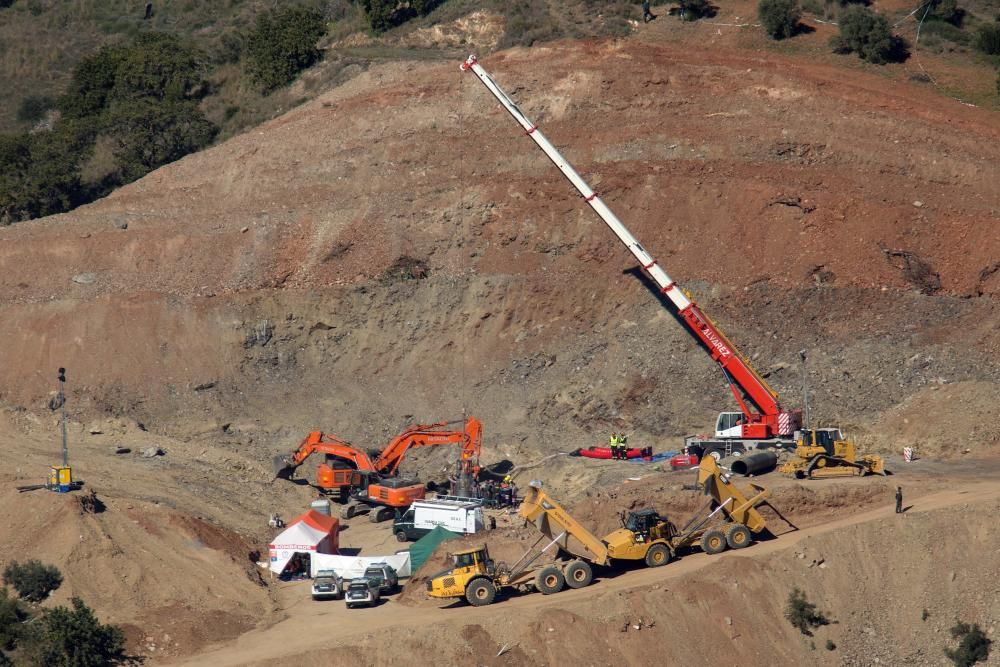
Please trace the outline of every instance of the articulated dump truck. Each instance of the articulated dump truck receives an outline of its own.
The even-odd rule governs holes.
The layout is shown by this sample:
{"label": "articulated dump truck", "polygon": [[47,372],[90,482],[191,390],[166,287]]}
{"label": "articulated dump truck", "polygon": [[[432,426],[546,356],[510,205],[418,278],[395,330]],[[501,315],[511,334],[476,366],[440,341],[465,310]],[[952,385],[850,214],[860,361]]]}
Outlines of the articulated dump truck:
{"label": "articulated dump truck", "polygon": [[[756,508],[767,501],[769,489],[751,483],[753,493],[748,496],[738,489],[712,457],[706,457],[698,468],[698,484],[710,499],[705,511],[698,513],[681,528],[651,509],[637,510],[622,518],[622,527],[599,539],[574,518],[536,482],[531,482],[518,513],[539,530],[540,538],[511,566],[491,560],[487,545],[452,553],[455,567],[430,579],[426,586],[428,596],[438,598],[464,598],[474,606],[491,604],[502,590],[536,591],[552,595],[565,587],[582,588],[593,582],[594,567],[614,567],[629,561],[643,561],[647,567],[658,567],[666,564],[683,552],[700,547],[705,553],[716,554],[729,548],[740,549],[750,545],[754,536],[765,530],[767,524]],[[536,561],[555,546],[559,558],[553,563],[535,565]],[[721,515],[727,519],[720,524],[713,520]]]}

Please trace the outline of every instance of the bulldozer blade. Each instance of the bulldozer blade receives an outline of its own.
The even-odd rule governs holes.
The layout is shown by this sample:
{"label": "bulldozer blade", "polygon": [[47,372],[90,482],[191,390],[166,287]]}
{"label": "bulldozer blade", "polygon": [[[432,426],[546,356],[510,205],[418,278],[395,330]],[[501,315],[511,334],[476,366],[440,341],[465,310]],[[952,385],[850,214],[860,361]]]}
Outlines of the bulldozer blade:
{"label": "bulldozer blade", "polygon": [[285,455],[278,455],[273,457],[272,462],[275,478],[290,479],[293,473],[295,468]]}

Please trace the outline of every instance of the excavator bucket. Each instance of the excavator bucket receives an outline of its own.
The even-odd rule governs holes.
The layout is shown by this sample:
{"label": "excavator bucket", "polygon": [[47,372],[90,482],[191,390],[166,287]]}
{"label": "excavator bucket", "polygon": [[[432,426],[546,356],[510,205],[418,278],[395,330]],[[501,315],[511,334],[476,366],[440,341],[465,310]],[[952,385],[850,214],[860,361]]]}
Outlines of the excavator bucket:
{"label": "excavator bucket", "polygon": [[277,455],[273,457],[272,462],[275,478],[290,479],[295,469],[295,467],[286,455]]}

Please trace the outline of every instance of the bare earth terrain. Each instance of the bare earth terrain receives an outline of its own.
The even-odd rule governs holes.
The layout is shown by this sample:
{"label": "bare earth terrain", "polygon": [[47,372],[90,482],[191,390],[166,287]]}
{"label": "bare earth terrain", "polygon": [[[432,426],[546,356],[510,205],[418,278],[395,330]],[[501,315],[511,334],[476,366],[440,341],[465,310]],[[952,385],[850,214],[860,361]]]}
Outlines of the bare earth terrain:
{"label": "bare earth terrain", "polygon": [[[801,349],[815,418],[843,426],[864,451],[888,453],[895,477],[806,483],[763,477],[796,530],[771,517],[775,538],[735,556],[692,555],[661,570],[634,570],[555,596],[525,595],[483,609],[431,605],[413,588],[374,610],[345,611],[341,603],[313,604],[303,584],[272,584],[253,565],[269,540],[268,512],[296,515],[317,495],[309,486],[271,480],[270,459],[316,428],[377,448],[407,424],[476,415],[486,424],[483,460],[524,464],[606,440],[610,430],[628,430],[633,444],[675,451],[685,435],[709,430],[718,411],[735,407],[718,369],[653,296],[623,249],[482,87],[452,61],[379,65],[270,123],[159,170],[103,200],[68,214],[0,228],[0,427],[1,565],[11,559],[40,558],[62,568],[67,581],[47,605],[81,594],[102,618],[125,627],[131,648],[152,663],[237,665],[289,660],[327,664],[583,665],[650,664],[651,647],[677,664],[940,665],[953,621],[977,622],[997,639],[999,549],[993,518],[1000,504],[1000,225],[1000,117],[904,79],[822,58],[765,51],[709,23],[683,28],[664,19],[621,41],[565,42],[484,56],[483,63],[643,242],[779,391],[786,406],[802,405]],[[554,456],[518,479],[539,478],[600,534],[622,509],[651,505],[683,518],[701,499],[682,489],[689,477],[635,464]],[[60,452],[57,420],[46,408],[58,366],[68,367],[71,458],[75,472],[108,506],[102,514],[83,514],[74,495],[14,492],[14,485],[39,482]],[[781,617],[783,604],[796,585],[837,622],[805,639]],[[379,554],[398,548],[386,529],[361,518],[348,522],[340,544]],[[409,457],[407,470],[434,478],[455,452],[437,451]],[[501,521],[496,548],[517,552],[528,536],[518,525]],[[902,483],[913,509],[900,518],[891,513],[892,487]],[[904,446],[915,446],[922,459],[906,466],[898,457]],[[151,459],[137,453],[152,445],[167,452]]]}

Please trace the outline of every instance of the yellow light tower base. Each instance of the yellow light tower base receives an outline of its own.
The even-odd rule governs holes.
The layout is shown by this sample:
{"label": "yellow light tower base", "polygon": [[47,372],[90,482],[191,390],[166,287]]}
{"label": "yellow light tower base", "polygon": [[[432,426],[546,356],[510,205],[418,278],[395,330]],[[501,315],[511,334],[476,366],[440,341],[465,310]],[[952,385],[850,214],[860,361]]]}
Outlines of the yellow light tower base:
{"label": "yellow light tower base", "polygon": [[70,466],[53,466],[50,468],[49,479],[47,486],[50,490],[62,493],[68,492],[72,490],[72,472]]}

